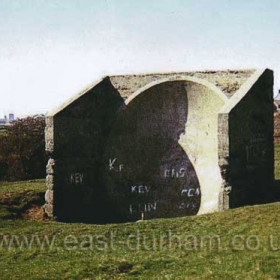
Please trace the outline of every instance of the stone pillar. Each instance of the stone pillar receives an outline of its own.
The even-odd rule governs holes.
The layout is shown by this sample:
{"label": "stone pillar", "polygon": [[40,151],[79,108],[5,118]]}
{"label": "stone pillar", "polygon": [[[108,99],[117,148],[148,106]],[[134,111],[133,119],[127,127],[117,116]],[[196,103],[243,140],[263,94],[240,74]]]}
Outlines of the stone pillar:
{"label": "stone pillar", "polygon": [[229,142],[228,119],[228,114],[219,114],[218,121],[218,148],[219,166],[223,182],[222,184],[221,191],[219,197],[219,211],[221,211],[229,209],[229,194],[231,190],[231,188],[228,184],[229,170]]}
{"label": "stone pillar", "polygon": [[[54,193],[54,168],[55,162],[53,158],[50,158],[47,164],[46,169],[46,187],[45,200],[45,204],[43,208],[45,213],[48,217],[53,217]],[[46,120],[45,136],[46,148],[46,152],[51,156],[54,150],[54,143],[53,136],[54,132],[53,121],[53,117],[47,117]]]}
{"label": "stone pillar", "polygon": [[55,163],[54,159],[50,158],[47,165],[46,170],[47,175],[46,178],[46,186],[45,201],[44,210],[48,217],[53,217],[53,208],[54,200],[54,190],[53,192],[54,186],[54,169]]}

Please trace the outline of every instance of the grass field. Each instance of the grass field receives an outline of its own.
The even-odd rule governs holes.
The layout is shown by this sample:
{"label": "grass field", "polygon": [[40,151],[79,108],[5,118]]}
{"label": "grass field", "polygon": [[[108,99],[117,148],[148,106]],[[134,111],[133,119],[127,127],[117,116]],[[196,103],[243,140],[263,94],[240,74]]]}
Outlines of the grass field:
{"label": "grass field", "polygon": [[1,279],[280,279],[280,203],[276,203],[258,206],[241,208],[213,214],[172,219],[159,219],[135,223],[100,225],[78,224],[65,224],[52,221],[30,221],[29,216],[24,214],[28,209],[36,208],[41,203],[44,189],[44,180],[14,183],[1,183],[0,188],[0,204],[1,208],[0,231],[0,263]]}
{"label": "grass field", "polygon": [[22,218],[23,214],[27,214],[28,210],[40,207],[44,201],[44,190],[45,192],[44,180],[36,180],[32,181],[16,182],[14,183],[0,182],[0,219],[9,219]]}

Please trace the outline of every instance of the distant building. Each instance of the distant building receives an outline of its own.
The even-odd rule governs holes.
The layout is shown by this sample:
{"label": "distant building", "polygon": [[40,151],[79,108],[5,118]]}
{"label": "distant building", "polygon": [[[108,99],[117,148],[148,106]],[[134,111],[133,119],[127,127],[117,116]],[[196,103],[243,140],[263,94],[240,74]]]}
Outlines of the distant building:
{"label": "distant building", "polygon": [[5,127],[10,125],[14,120],[15,118],[14,119],[14,114],[10,113],[9,112],[9,117],[7,118],[6,114],[3,119],[0,119],[0,129],[6,128]]}

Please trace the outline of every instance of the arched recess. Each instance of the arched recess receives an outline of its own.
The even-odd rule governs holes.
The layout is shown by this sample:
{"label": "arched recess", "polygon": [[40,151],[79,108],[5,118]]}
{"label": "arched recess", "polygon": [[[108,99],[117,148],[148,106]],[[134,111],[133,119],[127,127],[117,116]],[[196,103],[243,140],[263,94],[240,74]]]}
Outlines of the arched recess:
{"label": "arched recess", "polygon": [[218,202],[222,184],[218,161],[218,112],[227,100],[226,96],[215,86],[203,80],[187,76],[179,76],[153,82],[138,90],[126,100],[126,104],[120,112],[106,144],[104,161],[110,163],[105,167],[104,178],[108,194],[114,208],[114,214],[122,220],[138,220],[142,214],[147,218],[184,216],[204,213],[218,210]]}

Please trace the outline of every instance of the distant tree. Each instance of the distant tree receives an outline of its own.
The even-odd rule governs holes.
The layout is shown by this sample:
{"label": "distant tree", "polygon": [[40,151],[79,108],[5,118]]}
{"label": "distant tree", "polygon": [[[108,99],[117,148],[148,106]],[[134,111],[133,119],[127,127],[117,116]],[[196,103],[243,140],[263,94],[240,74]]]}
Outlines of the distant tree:
{"label": "distant tree", "polygon": [[39,178],[43,178],[45,175],[46,158],[45,151],[45,142],[44,138],[45,118],[43,115],[38,115],[29,117],[16,120],[12,125],[6,128],[6,133],[0,137],[0,169],[2,169],[0,172],[1,179],[4,179],[12,181],[19,180],[25,180]]}

